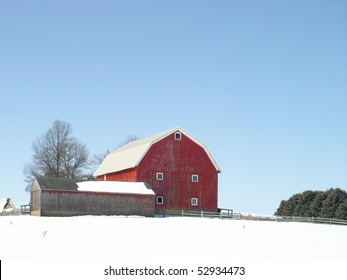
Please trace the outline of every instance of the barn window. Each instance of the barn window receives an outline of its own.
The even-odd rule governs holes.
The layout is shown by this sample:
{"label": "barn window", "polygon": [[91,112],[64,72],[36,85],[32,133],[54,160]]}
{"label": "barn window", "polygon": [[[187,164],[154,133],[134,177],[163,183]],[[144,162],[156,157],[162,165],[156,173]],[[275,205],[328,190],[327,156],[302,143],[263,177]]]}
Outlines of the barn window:
{"label": "barn window", "polygon": [[192,176],[192,182],[198,182],[199,180],[199,179],[198,175],[194,174]]}
{"label": "barn window", "polygon": [[176,132],[175,135],[175,140],[181,140],[181,133],[180,132]]}
{"label": "barn window", "polygon": [[156,199],[156,204],[163,204],[163,196],[157,196]]}
{"label": "barn window", "polygon": [[161,172],[157,172],[156,175],[156,179],[159,180],[163,180],[163,173]]}
{"label": "barn window", "polygon": [[198,198],[191,198],[191,205],[194,206],[198,206]]}

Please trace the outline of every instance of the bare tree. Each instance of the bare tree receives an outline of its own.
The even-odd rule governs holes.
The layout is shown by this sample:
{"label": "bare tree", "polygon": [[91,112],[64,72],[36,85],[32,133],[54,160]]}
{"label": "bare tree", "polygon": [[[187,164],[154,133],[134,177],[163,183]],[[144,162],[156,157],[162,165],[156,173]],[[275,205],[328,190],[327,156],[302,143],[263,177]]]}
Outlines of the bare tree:
{"label": "bare tree", "polygon": [[89,152],[85,144],[80,143],[76,138],[71,138],[69,142],[67,143],[66,150],[63,156],[64,169],[65,173],[66,173],[64,177],[71,178],[80,178],[84,176],[83,171],[90,166],[89,157]]}
{"label": "bare tree", "polygon": [[94,161],[95,165],[100,165],[106,157],[109,154],[114,150],[116,150],[121,147],[129,143],[140,139],[138,136],[134,135],[128,135],[124,138],[114,146],[112,150],[108,149],[102,153],[98,154],[99,155],[94,155]]}
{"label": "bare tree", "polygon": [[112,152],[110,151],[112,150],[108,149],[103,152],[104,153],[96,154],[94,156],[94,163],[96,167],[100,165],[106,157],[106,156]]}
{"label": "bare tree", "polygon": [[72,128],[70,124],[62,121],[56,120],[51,128],[33,142],[32,147],[33,153],[32,162],[26,165],[24,169],[24,174],[28,183],[36,176],[45,176],[69,178],[80,178],[84,176],[84,171],[89,167],[91,163],[89,160],[89,152],[85,144],[80,143],[76,138],[72,137]]}
{"label": "bare tree", "polygon": [[129,143],[140,139],[138,136],[134,135],[126,135],[128,136],[124,137],[121,141],[116,144],[115,149],[116,149],[120,148]]}

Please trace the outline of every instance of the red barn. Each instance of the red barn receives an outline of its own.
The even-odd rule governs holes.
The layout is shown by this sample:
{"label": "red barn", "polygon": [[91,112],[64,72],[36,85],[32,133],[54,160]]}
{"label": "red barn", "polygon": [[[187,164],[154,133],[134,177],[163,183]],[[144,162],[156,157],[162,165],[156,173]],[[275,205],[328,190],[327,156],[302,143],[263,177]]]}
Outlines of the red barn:
{"label": "red barn", "polygon": [[156,195],[156,209],[185,209],[211,211],[217,211],[218,185],[218,175],[221,171],[219,167],[208,150],[206,146],[182,128],[177,127],[143,139],[131,142],[111,153],[105,158],[94,174],[97,180],[110,180],[123,181],[144,182],[152,188]]}

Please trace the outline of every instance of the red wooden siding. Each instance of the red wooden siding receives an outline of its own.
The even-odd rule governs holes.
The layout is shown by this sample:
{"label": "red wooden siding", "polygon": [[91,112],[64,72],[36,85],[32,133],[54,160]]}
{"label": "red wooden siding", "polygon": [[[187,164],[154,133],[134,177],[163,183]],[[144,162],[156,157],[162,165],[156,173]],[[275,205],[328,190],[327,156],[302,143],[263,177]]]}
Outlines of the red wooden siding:
{"label": "red wooden siding", "polygon": [[137,178],[137,173],[136,169],[130,169],[122,171],[119,172],[102,175],[97,177],[97,180],[102,180],[119,181],[125,181],[134,182],[138,181]]}
{"label": "red wooden siding", "polygon": [[[192,209],[217,210],[217,178],[218,174],[214,166],[203,148],[182,134],[181,140],[175,140],[173,133],[153,145],[142,160],[137,168],[137,180],[146,182],[150,185],[157,196],[163,196],[165,202],[161,205],[156,205],[156,207],[187,209]],[[156,172],[162,172],[164,176],[163,180],[156,180]],[[191,206],[191,198],[198,198],[198,206]],[[192,175],[195,174],[199,176],[199,182],[192,182]]]}
{"label": "red wooden siding", "polygon": [[[210,211],[217,211],[218,179],[218,171],[203,147],[196,142],[192,140],[183,133],[181,133],[181,140],[176,140],[174,132],[152,144],[141,160],[138,166],[134,168],[104,175],[98,176],[98,180],[137,181],[146,183],[152,188],[157,196],[163,196],[163,204],[156,204],[157,210],[161,208],[172,209],[192,209]],[[191,205],[191,198],[198,198],[198,206]],[[157,172],[163,173],[163,180],[157,180],[156,176]],[[192,182],[192,175],[198,175],[198,182]]]}

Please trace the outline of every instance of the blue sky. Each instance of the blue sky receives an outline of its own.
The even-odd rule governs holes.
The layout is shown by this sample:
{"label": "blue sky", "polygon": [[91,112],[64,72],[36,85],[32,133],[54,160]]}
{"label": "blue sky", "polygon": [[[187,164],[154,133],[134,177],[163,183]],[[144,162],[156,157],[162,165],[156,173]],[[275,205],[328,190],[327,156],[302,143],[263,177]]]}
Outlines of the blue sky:
{"label": "blue sky", "polygon": [[31,159],[31,146],[33,141],[50,127],[55,119],[69,122],[74,129],[73,135],[88,146],[91,155],[100,153],[113,146],[129,134],[145,137],[180,125],[207,145],[222,170],[219,179],[219,207],[232,208],[236,211],[272,214],[277,208],[281,200],[308,189],[323,190],[332,187],[347,188],[347,2],[336,0],[317,1],[309,0],[259,1],[213,0],[158,0],[50,1],[0,0],[0,87],[1,101],[0,120],[1,128],[0,197],[11,197],[18,206],[29,202],[29,194],[25,192],[23,168]]}

